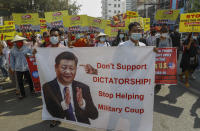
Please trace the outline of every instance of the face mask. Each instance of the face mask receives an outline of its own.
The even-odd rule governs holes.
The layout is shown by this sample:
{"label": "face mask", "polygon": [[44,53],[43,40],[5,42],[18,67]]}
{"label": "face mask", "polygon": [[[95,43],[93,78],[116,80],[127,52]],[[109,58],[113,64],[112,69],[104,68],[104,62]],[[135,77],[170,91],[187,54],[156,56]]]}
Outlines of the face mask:
{"label": "face mask", "polygon": [[101,37],[100,40],[101,42],[105,42],[106,38],[105,37]]}
{"label": "face mask", "polygon": [[23,46],[23,42],[21,41],[19,42],[18,43],[17,41],[16,46],[20,48]]}
{"label": "face mask", "polygon": [[61,36],[61,39],[64,40],[66,38],[63,36]]}
{"label": "face mask", "polygon": [[89,36],[88,34],[87,39],[90,39],[90,35]]}
{"label": "face mask", "polygon": [[60,43],[59,42],[59,41],[58,37],[52,36],[54,37],[50,37],[50,42],[55,45],[56,44]]}
{"label": "face mask", "polygon": [[163,36],[161,37],[168,38],[168,33],[164,33],[160,35]]}
{"label": "face mask", "polygon": [[120,39],[124,38],[124,34],[121,34],[119,35]]}
{"label": "face mask", "polygon": [[81,36],[79,35],[81,34],[77,34],[76,37],[76,39],[80,39]]}
{"label": "face mask", "polygon": [[132,33],[131,36],[132,39],[135,40],[140,40],[142,38],[142,34],[140,33]]}
{"label": "face mask", "polygon": [[197,40],[198,37],[197,36],[193,36],[193,39]]}
{"label": "face mask", "polygon": [[179,32],[179,29],[176,29],[176,32]]}

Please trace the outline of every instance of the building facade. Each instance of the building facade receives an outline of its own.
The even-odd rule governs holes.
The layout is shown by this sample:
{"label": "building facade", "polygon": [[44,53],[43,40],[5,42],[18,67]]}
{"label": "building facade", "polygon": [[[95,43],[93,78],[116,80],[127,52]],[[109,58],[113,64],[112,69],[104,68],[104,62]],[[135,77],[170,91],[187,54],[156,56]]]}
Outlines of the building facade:
{"label": "building facade", "polygon": [[126,0],[126,10],[131,11],[136,11],[137,9],[137,1],[139,0]]}
{"label": "building facade", "polygon": [[101,1],[102,5],[102,8],[101,6],[102,10],[102,18],[107,19],[109,19],[114,16],[118,14],[121,14],[126,12],[126,5],[125,0],[103,0]]}

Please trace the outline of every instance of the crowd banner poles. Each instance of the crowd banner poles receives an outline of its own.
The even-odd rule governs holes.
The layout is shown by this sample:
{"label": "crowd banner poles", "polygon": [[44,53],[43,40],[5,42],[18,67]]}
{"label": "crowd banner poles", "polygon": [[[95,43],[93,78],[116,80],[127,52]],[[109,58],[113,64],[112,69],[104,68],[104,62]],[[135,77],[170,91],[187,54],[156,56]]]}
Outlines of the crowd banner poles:
{"label": "crowd banner poles", "polygon": [[[37,48],[38,52],[36,55],[40,80],[42,88],[43,108],[42,115],[43,120],[58,120],[77,125],[93,128],[112,130],[135,131],[152,131],[153,121],[154,86],[155,76],[155,54],[153,51],[153,47],[147,47],[143,48],[137,47],[127,47],[105,48],[86,48],[76,48],[72,49],[64,48],[51,48],[47,50],[43,48]],[[73,66],[73,71],[71,72],[71,76],[62,75],[62,69],[60,68],[64,63]],[[62,97],[62,92],[65,93],[68,88],[73,96],[71,96],[72,103],[69,104],[69,109],[65,105],[66,101],[64,98],[69,97],[69,94]],[[90,65],[93,69],[92,73],[87,73],[84,67],[86,65]],[[68,87],[65,87],[67,83],[62,83],[65,81],[69,83]],[[70,61],[66,59],[70,57]],[[77,65],[75,61],[78,61]]]}

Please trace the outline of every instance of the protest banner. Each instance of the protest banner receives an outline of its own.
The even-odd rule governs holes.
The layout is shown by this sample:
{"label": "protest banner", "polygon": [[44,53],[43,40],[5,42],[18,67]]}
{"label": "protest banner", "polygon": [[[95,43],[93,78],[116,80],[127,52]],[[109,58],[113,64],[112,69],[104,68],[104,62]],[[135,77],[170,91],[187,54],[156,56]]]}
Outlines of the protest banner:
{"label": "protest banner", "polygon": [[189,13],[181,14],[179,28],[179,32],[200,32],[200,12],[195,12],[197,13]]}
{"label": "protest banner", "polygon": [[[87,31],[88,29],[89,24],[88,20],[88,16],[86,15],[74,15],[70,16],[64,17],[63,22],[64,20],[64,25],[65,27],[69,27],[69,31]],[[74,28],[76,29],[78,30],[74,30]]]}
{"label": "protest banner", "polygon": [[127,11],[126,14],[128,19],[139,17],[139,16],[138,12],[131,11]]}
{"label": "protest banner", "polygon": [[150,18],[143,18],[144,29],[145,33],[146,31],[150,31]]}
{"label": "protest banner", "polygon": [[26,57],[26,59],[29,67],[29,71],[31,75],[32,80],[34,87],[34,88],[36,92],[40,92],[41,90],[41,86],[38,72],[36,60],[35,56],[30,56]]}
{"label": "protest banner", "polygon": [[50,28],[48,29],[53,28],[63,28],[64,26],[63,22],[63,18],[68,16],[68,11],[66,10],[62,10],[64,11],[50,12],[45,12],[45,17],[47,24],[47,28]]}
{"label": "protest banner", "polygon": [[[153,117],[154,90],[155,66],[155,54],[153,51],[153,47],[147,47],[143,48],[139,47],[93,48],[84,48],[75,48],[71,49],[67,48],[50,48],[48,49],[38,48],[36,56],[42,89],[43,107],[42,120],[61,120],[69,123],[87,127],[113,130],[134,131],[152,131]],[[90,68],[88,72],[84,69],[88,67]],[[70,96],[72,100],[68,100]]]}
{"label": "protest banner", "polygon": [[156,56],[156,70],[155,83],[158,84],[177,84],[177,49],[175,48],[158,48],[158,52]]}
{"label": "protest banner", "polygon": [[15,26],[13,25],[3,25],[5,26],[0,26],[0,32],[1,40],[12,40],[14,38],[15,34]]}
{"label": "protest banner", "polygon": [[47,29],[46,19],[42,18],[40,18],[40,28],[42,34],[44,32],[48,30]]}
{"label": "protest banner", "polygon": [[181,10],[175,10],[167,9],[165,10],[157,10],[155,17],[155,19],[154,23],[159,24],[165,24],[163,23],[168,24],[175,24],[176,21],[179,15],[180,11]]}
{"label": "protest banner", "polygon": [[40,32],[40,22],[39,18],[38,13],[13,13],[12,15],[13,17],[14,22],[15,20],[15,27],[17,32],[21,32],[23,30],[27,32],[31,32],[31,30],[34,30],[36,32]]}

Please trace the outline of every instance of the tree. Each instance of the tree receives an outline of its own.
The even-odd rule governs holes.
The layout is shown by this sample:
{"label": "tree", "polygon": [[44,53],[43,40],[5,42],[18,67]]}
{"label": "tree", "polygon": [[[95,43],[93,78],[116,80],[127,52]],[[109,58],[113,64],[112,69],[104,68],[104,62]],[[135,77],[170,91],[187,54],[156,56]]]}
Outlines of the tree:
{"label": "tree", "polygon": [[78,12],[80,9],[81,5],[78,5],[76,1],[75,0],[72,4],[68,5],[68,0],[3,0],[2,3],[4,6],[4,7],[8,8],[11,13],[42,13],[46,12],[55,11],[68,10],[69,14],[71,15],[78,14]]}
{"label": "tree", "polygon": [[198,0],[190,0],[192,7],[189,11],[190,12],[199,12],[200,10],[200,1]]}
{"label": "tree", "polygon": [[76,1],[73,2],[73,3],[68,6],[68,9],[69,15],[77,15],[80,10],[80,9],[82,5],[78,5]]}

